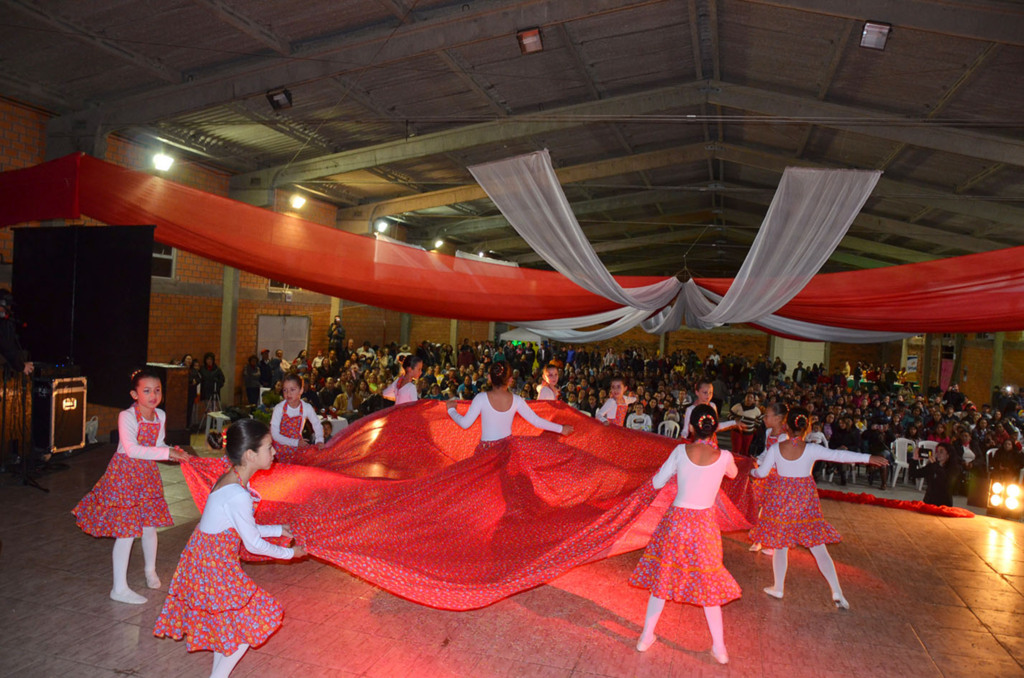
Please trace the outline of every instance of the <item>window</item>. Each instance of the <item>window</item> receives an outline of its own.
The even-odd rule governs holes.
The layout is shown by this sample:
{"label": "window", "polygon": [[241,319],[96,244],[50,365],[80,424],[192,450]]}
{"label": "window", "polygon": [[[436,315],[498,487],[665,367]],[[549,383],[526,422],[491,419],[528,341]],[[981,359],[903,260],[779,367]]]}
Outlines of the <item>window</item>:
{"label": "window", "polygon": [[297,286],[282,282],[270,279],[269,282],[269,289],[272,291],[280,291],[295,290],[302,289]]}
{"label": "window", "polygon": [[173,247],[155,242],[153,244],[152,271],[151,275],[154,277],[174,279],[176,252]]}

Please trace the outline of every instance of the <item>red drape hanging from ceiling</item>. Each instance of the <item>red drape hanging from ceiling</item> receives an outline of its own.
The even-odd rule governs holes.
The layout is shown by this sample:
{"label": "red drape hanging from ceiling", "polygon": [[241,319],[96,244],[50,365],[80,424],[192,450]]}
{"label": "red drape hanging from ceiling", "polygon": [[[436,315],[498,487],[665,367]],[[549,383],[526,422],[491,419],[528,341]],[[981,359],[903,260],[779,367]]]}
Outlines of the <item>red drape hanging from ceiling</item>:
{"label": "red drape hanging from ceiling", "polygon": [[[481,263],[382,242],[238,202],[77,153],[31,168],[0,173],[0,227],[34,220],[89,217],[108,224],[155,224],[157,241],[253,273],[345,299],[411,313],[469,320],[545,320],[579,316],[610,310],[616,305],[584,290],[557,273]],[[1024,329],[1024,246],[930,262],[859,271],[819,275],[776,315],[815,324],[895,332],[976,332]],[[721,295],[727,292],[731,279],[696,279],[699,286]],[[650,277],[618,277],[626,288],[658,282]]]}

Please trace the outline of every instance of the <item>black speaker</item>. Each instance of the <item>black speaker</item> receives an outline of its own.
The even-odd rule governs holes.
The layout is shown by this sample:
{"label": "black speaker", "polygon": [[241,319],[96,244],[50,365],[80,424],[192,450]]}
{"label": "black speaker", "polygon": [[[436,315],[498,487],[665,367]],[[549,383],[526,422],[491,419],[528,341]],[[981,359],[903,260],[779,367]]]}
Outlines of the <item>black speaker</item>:
{"label": "black speaker", "polygon": [[15,301],[14,315],[20,326],[19,337],[31,360],[44,363],[78,365],[90,381],[90,395],[95,403],[121,408],[127,405],[130,373],[146,363],[154,226],[110,226],[74,227],[30,227],[14,229],[14,257],[12,284]]}
{"label": "black speaker", "polygon": [[47,379],[34,379],[32,389],[32,448],[38,453],[50,454],[79,449],[85,446],[86,407],[88,386],[86,377],[77,378]]}

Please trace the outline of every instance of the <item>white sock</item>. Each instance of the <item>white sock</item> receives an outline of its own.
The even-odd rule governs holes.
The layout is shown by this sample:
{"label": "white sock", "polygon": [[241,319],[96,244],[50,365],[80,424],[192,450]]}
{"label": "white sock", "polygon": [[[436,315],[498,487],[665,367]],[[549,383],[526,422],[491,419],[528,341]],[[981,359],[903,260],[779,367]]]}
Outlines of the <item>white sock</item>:
{"label": "white sock", "polygon": [[849,609],[849,605],[844,596],[840,585],[834,563],[829,554],[826,545],[822,544],[809,548],[815,559],[819,569],[828,582],[831,589],[833,599],[838,606],[844,609]]}
{"label": "white sock", "polygon": [[111,599],[120,602],[131,604],[145,604],[146,599],[129,588],[127,582],[127,571],[132,548],[133,538],[116,538],[112,552],[113,576],[113,587],[110,594]]}
{"label": "white sock", "polygon": [[241,644],[233,654],[229,655],[225,655],[215,652],[213,668],[209,678],[227,678],[233,669],[241,659],[249,647],[247,644]]}
{"label": "white sock", "polygon": [[703,608],[713,643],[712,648],[712,652],[716,660],[722,664],[726,664],[729,660],[724,641],[724,634],[722,614],[720,606],[709,606]]}
{"label": "white sock", "polygon": [[656,638],[654,634],[654,630],[665,604],[665,600],[656,597],[652,595],[649,599],[645,619],[644,627],[636,647],[638,651],[643,652],[647,650],[655,642]]}
{"label": "white sock", "polygon": [[156,528],[154,527],[143,527],[143,532],[141,541],[144,558],[144,565],[147,584],[149,588],[156,589],[160,588],[161,582],[156,572],[156,559],[158,542]]}
{"label": "white sock", "polygon": [[774,583],[772,587],[763,589],[768,594],[780,599],[783,597],[785,580],[788,566],[788,548],[776,548],[772,556],[772,560],[774,579]]}

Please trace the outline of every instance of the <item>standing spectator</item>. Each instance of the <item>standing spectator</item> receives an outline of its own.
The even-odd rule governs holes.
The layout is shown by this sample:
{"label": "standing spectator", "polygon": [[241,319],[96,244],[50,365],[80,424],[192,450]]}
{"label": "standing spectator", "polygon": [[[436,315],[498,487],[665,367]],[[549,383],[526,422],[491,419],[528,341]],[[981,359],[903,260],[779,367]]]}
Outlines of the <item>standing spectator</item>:
{"label": "standing spectator", "polygon": [[329,349],[334,351],[340,356],[345,348],[346,338],[346,333],[341,321],[341,315],[335,315],[333,321],[330,325],[327,332],[328,343]]}
{"label": "standing spectator", "polygon": [[271,366],[269,349],[264,348],[261,352],[258,366],[260,373],[260,386],[264,388],[269,388],[274,384],[273,375],[273,370]]}
{"label": "standing spectator", "polygon": [[216,364],[214,352],[207,352],[204,356],[203,364],[200,370],[200,398],[205,404],[206,412],[217,411],[221,410],[221,397],[220,392],[225,382],[225,376],[220,367]]}
{"label": "standing spectator", "polygon": [[253,406],[259,406],[259,395],[261,383],[261,372],[256,355],[251,355],[242,370],[243,383],[248,403]]}
{"label": "standing spectator", "polygon": [[275,352],[275,357],[269,361],[272,372],[272,383],[275,384],[283,380],[284,374],[288,367],[283,358],[283,350],[278,348]]}

